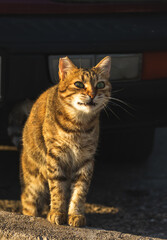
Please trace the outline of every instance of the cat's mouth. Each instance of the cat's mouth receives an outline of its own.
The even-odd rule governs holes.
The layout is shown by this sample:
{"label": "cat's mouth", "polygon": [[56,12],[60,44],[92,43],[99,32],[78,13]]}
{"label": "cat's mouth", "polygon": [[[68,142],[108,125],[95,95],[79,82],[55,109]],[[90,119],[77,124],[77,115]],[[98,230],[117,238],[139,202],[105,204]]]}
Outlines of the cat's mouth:
{"label": "cat's mouth", "polygon": [[89,101],[91,102],[85,103],[77,102],[77,104],[87,106],[96,106],[96,103],[92,102],[94,101]]}

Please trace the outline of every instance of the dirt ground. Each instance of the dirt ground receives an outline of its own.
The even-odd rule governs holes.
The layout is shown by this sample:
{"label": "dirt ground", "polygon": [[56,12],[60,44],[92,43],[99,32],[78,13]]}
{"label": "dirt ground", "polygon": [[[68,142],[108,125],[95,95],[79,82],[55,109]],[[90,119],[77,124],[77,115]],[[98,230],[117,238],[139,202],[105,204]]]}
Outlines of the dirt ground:
{"label": "dirt ground", "polygon": [[[165,188],[160,188],[148,187],[141,184],[143,181],[143,177],[142,172],[139,167],[133,168],[129,164],[124,165],[116,164],[114,165],[108,162],[97,161],[93,178],[88,197],[86,206],[87,226],[95,228],[121,232],[122,233],[129,233],[138,236],[153,238],[152,237],[163,239],[167,239],[167,192]],[[2,182],[2,176],[1,174],[0,191],[0,210],[20,213],[20,206],[19,195],[20,191],[19,180],[17,176],[18,172],[18,165],[7,164],[6,168],[3,169],[4,176]],[[8,156],[9,160],[11,157],[11,163],[13,163],[14,159],[18,158],[18,152],[5,152],[0,153],[2,157]],[[10,165],[10,174],[7,176],[7,170]],[[16,172],[12,178],[12,171]],[[14,170],[14,166],[17,168]]]}
{"label": "dirt ground", "polygon": [[[146,237],[153,237],[163,239],[167,239],[167,201],[166,197],[158,193],[151,194],[147,192],[132,191],[125,194],[127,195],[119,199],[113,199],[111,204],[111,198],[106,199],[106,201],[98,199],[101,203],[102,201],[104,205],[100,204],[88,203],[86,205],[87,225],[94,228],[101,229],[116,231],[123,233],[128,233],[139,236]],[[0,210],[3,210],[11,212],[15,212],[20,213],[21,206],[19,200],[0,200]]]}

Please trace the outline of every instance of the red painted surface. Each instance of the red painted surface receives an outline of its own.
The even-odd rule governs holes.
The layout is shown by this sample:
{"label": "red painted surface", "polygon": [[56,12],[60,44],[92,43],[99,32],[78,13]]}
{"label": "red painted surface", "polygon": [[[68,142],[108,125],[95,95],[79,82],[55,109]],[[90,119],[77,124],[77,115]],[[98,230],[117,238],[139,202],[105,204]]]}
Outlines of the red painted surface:
{"label": "red painted surface", "polygon": [[143,60],[142,75],[142,79],[145,80],[158,79],[167,78],[167,52],[148,52],[143,54]]}
{"label": "red painted surface", "polygon": [[103,3],[103,1],[100,2],[102,3],[77,3],[73,2],[73,3],[63,1],[49,0],[0,0],[0,14],[64,14],[94,14],[98,13],[103,14],[103,13],[126,12],[167,12],[167,3],[162,2],[160,3],[155,2],[151,3],[141,3],[137,2],[135,3],[131,1],[132,2],[122,3],[108,3]]}

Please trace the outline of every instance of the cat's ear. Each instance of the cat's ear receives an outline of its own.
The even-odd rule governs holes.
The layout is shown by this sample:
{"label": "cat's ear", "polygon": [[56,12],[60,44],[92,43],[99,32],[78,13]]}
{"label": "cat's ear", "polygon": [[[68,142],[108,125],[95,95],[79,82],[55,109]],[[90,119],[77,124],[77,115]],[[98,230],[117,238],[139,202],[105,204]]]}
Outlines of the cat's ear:
{"label": "cat's ear", "polygon": [[68,72],[73,70],[77,68],[67,56],[63,58],[60,58],[59,61],[59,78],[60,80],[64,80],[65,77]]}
{"label": "cat's ear", "polygon": [[101,60],[94,68],[97,69],[100,74],[104,74],[108,79],[110,77],[111,65],[111,57],[109,56],[107,56]]}

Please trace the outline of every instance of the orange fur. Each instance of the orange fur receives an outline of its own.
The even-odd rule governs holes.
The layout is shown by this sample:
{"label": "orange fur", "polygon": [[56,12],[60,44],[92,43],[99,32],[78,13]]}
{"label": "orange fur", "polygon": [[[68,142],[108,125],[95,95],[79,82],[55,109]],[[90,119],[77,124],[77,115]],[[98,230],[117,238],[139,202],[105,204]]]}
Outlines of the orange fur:
{"label": "orange fur", "polygon": [[[109,100],[111,90],[111,86],[109,81],[109,76],[111,61],[110,57],[106,57],[96,66],[91,69],[78,69],[67,57],[60,59],[59,65],[59,74],[60,82],[43,93],[34,104],[24,128],[23,135],[23,148],[21,156],[21,169],[20,173],[22,188],[21,200],[22,204],[22,212],[27,215],[38,216],[43,206],[45,198],[50,197],[50,210],[47,218],[49,221],[58,225],[63,224],[67,221],[69,225],[78,227],[86,224],[84,213],[84,206],[93,171],[94,161],[94,156],[97,147],[99,132],[99,114]],[[80,88],[75,82],[80,82]]]}

